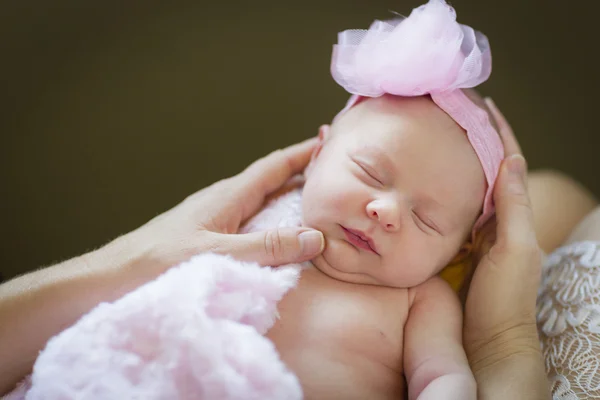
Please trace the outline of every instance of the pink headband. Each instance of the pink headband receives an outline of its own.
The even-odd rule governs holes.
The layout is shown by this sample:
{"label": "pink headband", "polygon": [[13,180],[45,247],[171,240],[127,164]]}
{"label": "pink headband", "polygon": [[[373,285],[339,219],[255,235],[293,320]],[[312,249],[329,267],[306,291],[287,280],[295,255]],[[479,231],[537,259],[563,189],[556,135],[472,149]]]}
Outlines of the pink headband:
{"label": "pink headband", "polygon": [[375,21],[368,30],[347,30],[338,34],[338,44],[334,46],[331,68],[331,72],[336,82],[353,94],[344,108],[336,118],[367,97],[377,97],[387,94],[410,97],[429,94],[434,102],[463,128],[481,163],[487,182],[482,214],[475,223],[473,234],[494,213],[493,196],[494,185],[504,153],[503,145],[498,134],[489,121],[487,112],[474,104],[461,89],[474,87],[487,80],[491,73],[491,54],[489,44],[485,35],[457,22],[455,10],[443,0],[429,0],[428,3],[413,10],[409,17],[386,21]]}

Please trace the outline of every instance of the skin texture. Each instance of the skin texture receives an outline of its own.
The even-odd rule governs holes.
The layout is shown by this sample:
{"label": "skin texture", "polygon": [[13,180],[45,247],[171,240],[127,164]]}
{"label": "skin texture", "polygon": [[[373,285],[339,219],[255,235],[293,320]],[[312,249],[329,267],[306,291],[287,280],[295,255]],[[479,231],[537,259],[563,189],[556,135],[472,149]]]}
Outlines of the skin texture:
{"label": "skin texture", "polygon": [[[321,256],[313,260],[313,264],[326,274],[343,281],[397,287],[414,287],[435,275],[457,254],[467,239],[474,222],[480,213],[486,186],[484,175],[478,159],[463,130],[427,97],[409,98],[385,96],[365,101],[350,110],[329,129],[326,125],[321,128],[319,145],[306,172],[306,182],[303,193],[303,211],[305,225],[323,231],[328,244]],[[360,231],[371,238],[376,253],[363,250],[349,243],[343,228]]]}

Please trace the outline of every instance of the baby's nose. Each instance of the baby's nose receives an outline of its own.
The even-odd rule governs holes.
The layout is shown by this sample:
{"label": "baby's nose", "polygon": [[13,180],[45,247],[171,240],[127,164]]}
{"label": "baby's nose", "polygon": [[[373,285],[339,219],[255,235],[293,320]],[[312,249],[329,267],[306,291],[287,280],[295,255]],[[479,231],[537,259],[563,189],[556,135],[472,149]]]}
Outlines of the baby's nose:
{"label": "baby's nose", "polygon": [[378,200],[370,203],[367,207],[367,212],[370,218],[379,222],[380,224],[386,231],[393,232],[397,231],[400,227],[400,215],[398,205],[390,201],[384,201]]}

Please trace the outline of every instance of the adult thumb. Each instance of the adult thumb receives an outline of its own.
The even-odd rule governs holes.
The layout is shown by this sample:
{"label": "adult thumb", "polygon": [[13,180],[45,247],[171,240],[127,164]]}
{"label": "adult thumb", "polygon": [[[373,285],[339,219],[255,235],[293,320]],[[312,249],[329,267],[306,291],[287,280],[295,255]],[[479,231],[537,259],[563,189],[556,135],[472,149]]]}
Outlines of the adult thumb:
{"label": "adult thumb", "polygon": [[518,247],[527,246],[537,244],[531,203],[528,195],[526,177],[526,163],[522,156],[517,154],[509,157],[503,162],[494,193],[494,198],[496,206],[496,216],[498,223],[497,240],[507,245],[514,245]]}
{"label": "adult thumb", "polygon": [[262,265],[275,266],[292,263],[298,263],[310,260],[320,254],[325,246],[324,236],[320,231],[304,228],[291,228],[287,227],[243,234],[223,235],[222,239],[225,243],[218,244],[219,252],[225,252],[240,260],[257,262]]}

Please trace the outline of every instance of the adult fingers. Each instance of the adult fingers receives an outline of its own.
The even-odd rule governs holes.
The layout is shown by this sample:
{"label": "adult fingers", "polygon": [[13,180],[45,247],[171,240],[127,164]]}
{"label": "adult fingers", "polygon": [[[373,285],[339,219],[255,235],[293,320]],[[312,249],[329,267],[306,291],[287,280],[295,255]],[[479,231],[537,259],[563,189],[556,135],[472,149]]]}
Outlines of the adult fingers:
{"label": "adult fingers", "polygon": [[242,208],[242,221],[254,214],[262,205],[266,197],[284,185],[290,178],[299,173],[308,165],[312,153],[318,141],[316,137],[283,149],[277,150],[254,162],[241,173],[232,178],[234,185],[231,189],[230,199]]}
{"label": "adult fingers", "polygon": [[495,349],[497,337],[504,337],[517,327],[535,325],[535,302],[539,280],[540,262],[531,209],[524,177],[526,168],[524,158],[517,154],[503,160],[494,191],[494,198],[496,206],[496,240],[490,249],[480,258],[473,275],[465,306],[465,326],[464,333],[465,345],[471,361],[481,357],[486,358],[477,349],[481,347]]}
{"label": "adult fingers", "polygon": [[[467,300],[467,307],[470,311],[469,321],[471,326],[483,327],[484,332],[493,327],[511,322],[515,314],[532,316],[534,308],[541,264],[540,255],[534,228],[532,212],[525,183],[524,174],[526,169],[524,160],[521,155],[514,155],[503,161],[494,192],[494,197],[496,204],[496,239],[489,250],[485,249],[475,269]],[[475,334],[471,330],[470,335]]]}
{"label": "adult fingers", "polygon": [[521,154],[522,156],[522,151],[518,142],[510,125],[504,116],[497,107],[492,99],[488,97],[485,101],[491,111],[492,115],[496,121],[498,125],[499,129],[499,133],[503,142],[505,151],[505,157],[515,154]]}
{"label": "adult fingers", "polygon": [[497,235],[496,241],[479,262],[474,272],[465,305],[464,343],[470,365],[476,377],[484,375],[486,370],[493,370],[512,359],[523,362],[529,359],[539,362],[539,343],[537,335],[535,316],[536,298],[541,274],[541,258],[535,234],[532,212],[525,181],[526,164],[521,154],[514,154],[503,161],[494,192],[494,197],[496,205]]}
{"label": "adult fingers", "polygon": [[310,260],[322,252],[326,244],[322,232],[306,228],[280,228],[271,230],[244,234],[218,235],[212,249],[215,253],[230,254],[237,259],[256,262],[262,265],[275,266],[292,263],[298,263]]}
{"label": "adult fingers", "polygon": [[525,159],[519,154],[515,154],[503,160],[494,191],[494,200],[496,208],[497,230],[497,243],[511,247],[517,246],[527,248],[537,246],[532,209],[526,185],[526,173],[527,169]]}

